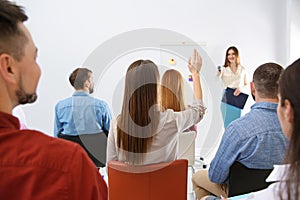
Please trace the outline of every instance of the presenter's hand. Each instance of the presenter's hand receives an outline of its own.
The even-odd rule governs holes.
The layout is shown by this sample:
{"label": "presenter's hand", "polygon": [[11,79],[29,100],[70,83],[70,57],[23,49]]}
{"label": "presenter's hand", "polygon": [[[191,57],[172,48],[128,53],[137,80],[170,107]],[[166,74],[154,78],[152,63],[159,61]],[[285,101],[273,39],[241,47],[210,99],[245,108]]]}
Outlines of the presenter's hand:
{"label": "presenter's hand", "polygon": [[233,96],[238,96],[241,92],[242,91],[238,88],[236,89],[235,90],[233,94],[235,95]]}
{"label": "presenter's hand", "polygon": [[193,73],[197,73],[201,70],[202,66],[202,58],[196,49],[194,49],[193,55],[192,59],[191,56],[188,61],[188,67],[190,72]]}

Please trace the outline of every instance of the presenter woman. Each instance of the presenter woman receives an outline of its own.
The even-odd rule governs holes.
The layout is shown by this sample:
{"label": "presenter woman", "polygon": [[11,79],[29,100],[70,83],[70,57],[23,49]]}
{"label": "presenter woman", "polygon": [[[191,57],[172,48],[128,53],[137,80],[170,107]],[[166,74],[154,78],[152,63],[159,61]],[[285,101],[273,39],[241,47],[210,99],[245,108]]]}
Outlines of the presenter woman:
{"label": "presenter woman", "polygon": [[[225,62],[223,66],[218,69],[217,75],[222,81],[224,89],[224,93],[225,91],[226,87],[235,89],[234,92],[234,96],[238,96],[241,92],[245,92],[245,91],[247,87],[248,83],[246,75],[246,69],[240,63],[240,61],[239,52],[237,48],[233,46],[232,46],[227,49],[225,58]],[[224,124],[224,128],[226,128],[229,124],[229,123],[238,118],[241,116],[241,109],[226,103],[221,102],[221,110]]]}

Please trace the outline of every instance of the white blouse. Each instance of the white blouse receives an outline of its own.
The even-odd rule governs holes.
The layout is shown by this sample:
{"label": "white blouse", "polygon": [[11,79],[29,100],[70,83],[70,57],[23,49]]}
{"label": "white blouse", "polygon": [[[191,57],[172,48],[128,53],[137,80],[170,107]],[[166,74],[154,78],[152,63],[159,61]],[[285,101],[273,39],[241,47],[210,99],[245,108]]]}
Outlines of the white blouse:
{"label": "white blouse", "polygon": [[[180,112],[175,112],[170,109],[160,113],[160,119],[156,136],[153,137],[152,143],[148,151],[144,157],[142,165],[164,162],[172,161],[177,158],[178,140],[179,134],[183,132],[190,127],[198,123],[202,119],[206,109],[202,104],[202,101],[199,101],[185,110]],[[108,135],[107,148],[107,161],[114,160],[126,162],[127,160],[126,156],[129,155],[125,151],[117,146],[117,134],[116,119],[110,124],[110,130]]]}
{"label": "white blouse", "polygon": [[224,89],[228,87],[233,88],[241,88],[245,86],[245,78],[247,81],[246,75],[246,71],[244,67],[240,65],[238,65],[237,70],[234,74],[229,66],[227,67],[222,67],[221,70],[220,79],[221,77]]}

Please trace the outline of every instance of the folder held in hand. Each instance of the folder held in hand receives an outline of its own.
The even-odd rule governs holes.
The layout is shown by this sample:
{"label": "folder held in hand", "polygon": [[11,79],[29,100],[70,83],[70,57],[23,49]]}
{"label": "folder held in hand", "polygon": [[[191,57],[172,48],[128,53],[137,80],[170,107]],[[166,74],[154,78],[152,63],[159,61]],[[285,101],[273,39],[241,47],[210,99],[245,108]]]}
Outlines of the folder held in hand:
{"label": "folder held in hand", "polygon": [[224,94],[222,98],[222,102],[226,103],[233,106],[237,107],[241,109],[243,109],[246,103],[247,99],[249,95],[244,93],[240,93],[238,96],[234,96],[233,92],[234,94],[235,89],[227,87]]}

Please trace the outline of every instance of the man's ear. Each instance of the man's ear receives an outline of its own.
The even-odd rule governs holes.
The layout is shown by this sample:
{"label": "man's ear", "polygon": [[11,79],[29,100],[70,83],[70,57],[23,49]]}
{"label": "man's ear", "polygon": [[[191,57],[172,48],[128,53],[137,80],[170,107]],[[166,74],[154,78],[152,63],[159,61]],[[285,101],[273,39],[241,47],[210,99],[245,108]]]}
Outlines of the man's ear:
{"label": "man's ear", "polygon": [[3,53],[1,54],[0,55],[0,74],[4,80],[10,83],[16,83],[15,72],[14,63],[14,59],[9,54]]}
{"label": "man's ear", "polygon": [[250,82],[250,88],[251,94],[255,95],[253,94],[255,94],[255,87],[254,82]]}
{"label": "man's ear", "polygon": [[90,87],[90,83],[89,80],[86,80],[84,83],[84,88],[89,88]]}
{"label": "man's ear", "polygon": [[84,83],[84,87],[88,87],[89,83],[87,79]]}
{"label": "man's ear", "polygon": [[284,112],[284,116],[287,120],[288,122],[293,123],[294,121],[294,113],[293,108],[290,101],[287,99],[285,99],[284,102],[285,111]]}

